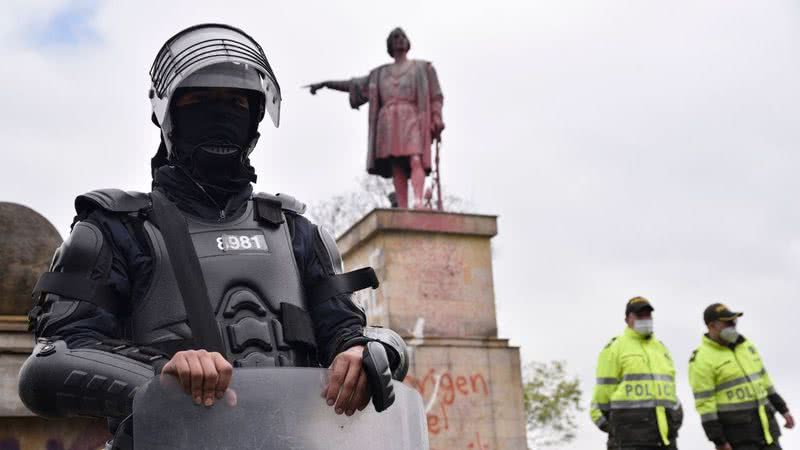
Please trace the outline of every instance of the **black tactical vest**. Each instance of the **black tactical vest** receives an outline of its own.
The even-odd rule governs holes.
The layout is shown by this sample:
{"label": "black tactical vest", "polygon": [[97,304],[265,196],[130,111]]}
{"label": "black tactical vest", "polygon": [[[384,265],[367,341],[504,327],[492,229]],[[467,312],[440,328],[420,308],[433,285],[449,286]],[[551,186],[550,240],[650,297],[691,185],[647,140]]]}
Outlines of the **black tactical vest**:
{"label": "black tactical vest", "polygon": [[[303,286],[292,248],[291,237],[283,209],[292,209],[292,205],[301,205],[295,212],[302,213],[302,205],[287,196],[282,198],[265,194],[258,194],[246,203],[245,211],[235,218],[222,222],[209,222],[184,214],[190,236],[199,260],[212,308],[216,317],[228,360],[236,367],[271,366],[309,366],[315,362],[315,342],[311,322],[307,312]],[[191,333],[184,305],[162,234],[153,222],[145,219],[144,228],[153,260],[151,283],[144,297],[135,304],[126,323],[128,338],[137,344],[161,348],[169,353],[191,347]],[[147,195],[136,193],[123,193],[141,199]]]}

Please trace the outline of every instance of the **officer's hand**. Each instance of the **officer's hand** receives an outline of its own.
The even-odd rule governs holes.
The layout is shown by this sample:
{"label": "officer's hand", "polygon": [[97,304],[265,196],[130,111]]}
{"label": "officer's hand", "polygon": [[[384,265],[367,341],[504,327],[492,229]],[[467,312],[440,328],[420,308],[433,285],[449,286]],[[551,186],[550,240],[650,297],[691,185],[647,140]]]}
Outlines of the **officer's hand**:
{"label": "officer's hand", "polygon": [[[173,375],[178,378],[185,392],[192,396],[194,402],[199,405],[204,403],[207,407],[213,405],[215,397],[222,400],[228,388],[232,374],[232,366],[220,353],[203,350],[178,351],[162,369],[162,375]],[[231,407],[235,403],[235,394],[228,395],[228,402]]]}
{"label": "officer's hand", "polygon": [[358,345],[338,354],[334,359],[329,368],[329,381],[322,395],[327,399],[328,405],[334,406],[336,414],[346,413],[349,417],[357,410],[362,410],[368,405],[370,398],[369,388],[367,382],[367,377],[362,365],[364,346]]}
{"label": "officer's hand", "polygon": [[794,418],[793,417],[791,413],[787,411],[783,416],[786,422],[784,426],[786,429],[790,429],[794,428],[795,424]]}
{"label": "officer's hand", "polygon": [[716,447],[717,450],[733,450],[732,447],[729,443],[725,443],[725,444]]}

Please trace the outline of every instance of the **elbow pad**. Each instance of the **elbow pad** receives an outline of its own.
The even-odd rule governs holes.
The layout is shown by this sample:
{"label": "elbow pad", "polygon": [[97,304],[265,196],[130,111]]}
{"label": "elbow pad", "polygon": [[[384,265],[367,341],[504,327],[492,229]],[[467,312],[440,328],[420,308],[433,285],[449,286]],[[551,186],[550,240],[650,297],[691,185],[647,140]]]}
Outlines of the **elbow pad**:
{"label": "elbow pad", "polygon": [[[63,340],[52,341],[40,339],[33,351],[20,370],[18,391],[20,398],[27,408],[36,414],[48,418],[57,418],[75,416],[112,417],[124,417],[131,413],[134,396],[138,387],[144,384],[154,376],[154,366],[126,356],[92,348],[69,349]],[[160,355],[141,354],[139,359],[154,362],[164,358]]]}

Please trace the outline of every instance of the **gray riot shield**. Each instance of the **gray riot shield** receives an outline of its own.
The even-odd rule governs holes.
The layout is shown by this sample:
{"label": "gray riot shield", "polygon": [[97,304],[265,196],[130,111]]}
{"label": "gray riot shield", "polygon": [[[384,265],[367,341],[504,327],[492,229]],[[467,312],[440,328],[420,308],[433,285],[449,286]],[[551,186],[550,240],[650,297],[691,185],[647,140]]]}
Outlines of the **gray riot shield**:
{"label": "gray riot shield", "polygon": [[216,401],[212,407],[196,406],[172,377],[156,378],[141,388],[134,400],[133,414],[134,450],[268,450],[311,450],[315,449],[346,450],[376,449],[399,450],[429,449],[426,420],[421,397],[416,391],[398,382],[394,382],[396,400],[388,410],[377,414],[370,403],[366,409],[351,416],[337,415],[321,396],[328,370],[311,368],[250,368],[235,369],[230,390],[224,399]]}

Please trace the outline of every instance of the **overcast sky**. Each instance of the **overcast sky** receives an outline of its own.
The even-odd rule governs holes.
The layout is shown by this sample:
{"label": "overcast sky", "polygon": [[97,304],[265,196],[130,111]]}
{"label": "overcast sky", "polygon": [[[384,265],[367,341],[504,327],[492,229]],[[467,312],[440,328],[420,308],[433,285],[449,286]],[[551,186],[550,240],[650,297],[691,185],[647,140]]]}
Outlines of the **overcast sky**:
{"label": "overcast sky", "polygon": [[[314,98],[299,87],[310,82],[359,76],[387,60],[384,38],[394,26],[403,25],[413,43],[410,56],[434,62],[445,94],[443,176],[446,191],[471,201],[479,212],[500,215],[494,267],[500,335],[520,346],[524,360],[564,359],[581,380],[588,406],[597,354],[610,338],[622,331],[624,302],[634,295],[646,295],[655,304],[656,331],[677,360],[679,395],[688,408],[680,444],[683,449],[709,448],[693,408],[686,375],[687,361],[704,330],[700,315],[705,305],[718,300],[745,312],[740,329],[757,343],[779,390],[791,406],[800,404],[799,332],[800,208],[797,204],[800,130],[800,3],[787,0],[596,1],[544,0],[473,2],[392,1],[308,2],[69,2],[24,0],[5,2],[0,19],[0,137],[0,201],[20,202],[40,211],[66,236],[76,194],[105,186],[137,190],[149,189],[149,159],[158,143],[158,130],[149,122],[148,69],[161,43],[179,29],[200,22],[226,22],[242,27],[262,43],[284,92],[281,128],[265,127],[253,159],[259,175],[258,190],[290,193],[310,203],[353,189],[364,168],[367,110],[352,111],[343,93],[322,91]],[[584,412],[578,440],[565,448],[601,448],[604,436],[595,429]],[[800,430],[783,438],[784,449],[800,448]]]}

